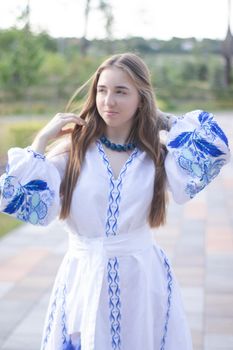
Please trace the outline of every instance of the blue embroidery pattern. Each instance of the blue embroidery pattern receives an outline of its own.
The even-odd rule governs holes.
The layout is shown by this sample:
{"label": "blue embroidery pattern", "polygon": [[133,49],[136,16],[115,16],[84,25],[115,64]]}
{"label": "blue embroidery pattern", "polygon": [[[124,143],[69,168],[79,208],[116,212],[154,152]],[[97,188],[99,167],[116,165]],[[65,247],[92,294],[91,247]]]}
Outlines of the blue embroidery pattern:
{"label": "blue embroidery pattern", "polygon": [[[116,235],[117,227],[117,221],[119,214],[119,207],[121,196],[120,196],[122,188],[123,181],[123,177],[125,176],[128,166],[132,163],[133,160],[137,155],[139,151],[140,150],[136,149],[131,153],[131,155],[125,164],[120,173],[114,188],[110,191],[109,206],[107,215],[106,232],[107,236],[112,235]],[[110,181],[113,182],[113,178],[111,178]]]}
{"label": "blue embroidery pattern", "polygon": [[186,173],[190,175],[192,179],[188,183],[184,191],[192,198],[217,176],[221,168],[227,162],[224,158],[225,153],[213,144],[219,138],[228,148],[228,141],[226,136],[222,130],[214,120],[213,115],[203,111],[199,111],[198,120],[200,126],[192,131],[187,131],[180,134],[173,140],[169,142],[168,147],[175,149],[174,155],[176,160],[180,167],[186,171]]}
{"label": "blue embroidery pattern", "polygon": [[164,260],[164,264],[167,274],[167,290],[168,294],[167,301],[167,309],[165,321],[164,331],[162,339],[161,344],[160,350],[164,350],[165,348],[165,343],[168,329],[168,325],[170,314],[171,301],[172,293],[172,285],[173,281],[172,276],[170,265],[166,256],[162,249],[160,249],[161,252]]}
{"label": "blue embroidery pattern", "polygon": [[4,174],[1,180],[0,187],[0,194],[2,193],[4,199],[9,201],[6,207],[3,211],[4,213],[11,214],[24,222],[28,222],[34,225],[45,225],[45,219],[47,215],[48,211],[48,207],[51,206],[55,195],[54,191],[50,190],[46,182],[41,180],[32,180],[22,186],[15,176],[7,176],[7,174]]}
{"label": "blue embroidery pattern", "polygon": [[[61,350],[81,350],[81,334],[77,340],[77,344],[73,345],[71,337],[68,333],[67,328],[66,304],[67,290],[67,285],[66,283],[67,277],[64,277],[64,280],[59,279],[57,282],[58,287],[54,293],[52,301],[50,308],[50,312],[47,321],[48,324],[44,332],[44,338],[42,339],[42,343],[41,350],[46,350],[46,349],[53,325],[59,323],[60,327],[60,332],[61,332],[59,337],[61,341]],[[69,272],[70,261],[68,258],[67,262],[65,275]]]}
{"label": "blue embroidery pattern", "polygon": [[52,326],[53,326],[55,311],[56,313],[57,303],[57,296],[59,289],[60,288],[57,288],[54,295],[54,299],[51,305],[51,310],[48,319],[48,324],[45,331],[45,335],[43,340],[42,343],[42,350],[44,350],[46,345],[47,345],[51,332]]}
{"label": "blue embroidery pattern", "polygon": [[80,338],[78,339],[78,343],[77,345],[73,345],[71,338],[70,339],[66,346],[62,348],[64,349],[61,350],[81,350]]}
{"label": "blue embroidery pattern", "polygon": [[81,336],[79,336],[78,341],[76,345],[73,345],[71,337],[71,335],[68,335],[67,327],[66,308],[66,303],[67,287],[65,283],[63,287],[62,294],[61,317],[62,337],[62,350],[81,350]]}
{"label": "blue embroidery pattern", "polygon": [[[109,202],[107,214],[106,227],[106,236],[115,235],[117,234],[117,222],[119,215],[119,206],[121,198],[121,193],[123,181],[123,177],[125,176],[128,167],[139,152],[139,149],[135,148],[126,162],[123,167],[117,179],[115,180],[109,161],[105,153],[101,143],[97,141],[97,145],[98,149],[103,161],[107,168],[107,170],[110,180],[110,187]],[[108,282],[109,286],[108,291],[109,296],[110,318],[111,325],[112,345],[112,349],[117,350],[121,350],[121,338],[120,333],[121,329],[120,325],[121,315],[120,307],[121,308],[120,294],[119,279],[119,262],[116,256],[109,259],[107,264],[108,276]]]}
{"label": "blue embroidery pattern", "polygon": [[62,335],[62,339],[63,349],[61,350],[67,350],[67,346],[68,346],[70,342],[70,338],[68,341],[67,336],[66,319],[66,297],[67,291],[66,284],[64,284],[62,292],[62,301],[61,310],[62,314],[61,317]]}
{"label": "blue embroidery pattern", "polygon": [[106,230],[106,234],[107,236],[112,235],[116,235],[117,229],[117,221],[119,214],[119,204],[120,198],[119,183],[116,190],[115,185],[112,180],[111,178],[110,181],[110,190],[109,201],[109,205],[107,213]]}
{"label": "blue embroidery pattern", "polygon": [[120,309],[121,305],[120,298],[119,277],[118,268],[119,270],[119,265],[118,261],[116,257],[108,259],[108,264],[107,266],[108,270],[108,279],[109,287],[108,292],[109,296],[110,318],[111,325],[112,345],[112,349],[119,350],[121,349],[121,342],[120,333],[121,329],[120,326],[121,314]]}
{"label": "blue embroidery pattern", "polygon": [[65,350],[81,350],[80,338],[78,339],[78,343],[77,345],[73,345],[72,340],[71,342],[71,337],[66,347],[62,349]]}
{"label": "blue embroidery pattern", "polygon": [[107,167],[107,169],[110,179],[110,185],[109,204],[107,213],[106,230],[106,236],[112,235],[116,235],[117,229],[117,221],[119,214],[119,205],[121,197],[120,196],[121,190],[122,188],[123,178],[125,175],[128,167],[132,162],[139,152],[139,149],[135,148],[121,170],[121,171],[117,180],[114,179],[113,173],[108,159],[100,142],[97,142],[98,149],[102,157],[103,161]]}
{"label": "blue embroidery pattern", "polygon": [[45,160],[46,156],[45,158],[45,155],[43,155],[31,149],[30,146],[26,148],[27,152],[32,153],[34,158]]}

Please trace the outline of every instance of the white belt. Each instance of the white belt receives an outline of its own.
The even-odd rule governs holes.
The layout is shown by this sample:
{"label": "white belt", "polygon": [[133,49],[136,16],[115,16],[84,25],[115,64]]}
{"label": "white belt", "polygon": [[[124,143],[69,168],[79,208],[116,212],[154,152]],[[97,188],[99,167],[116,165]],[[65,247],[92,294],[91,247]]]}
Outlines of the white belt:
{"label": "white belt", "polygon": [[[80,294],[86,297],[84,299],[84,304],[82,308],[82,319],[80,331],[81,333],[81,346],[82,350],[94,350],[95,330],[96,319],[99,301],[106,263],[106,260],[111,257],[118,257],[127,256],[142,252],[152,247],[154,243],[150,227],[146,225],[135,230],[127,234],[121,234],[113,236],[108,236],[93,238],[89,238],[69,232],[69,247],[68,254],[72,257],[79,259],[83,257],[88,257],[88,263],[82,277],[82,285],[78,286],[83,289]],[[68,317],[70,320],[71,328],[74,327],[77,309],[70,307]]]}

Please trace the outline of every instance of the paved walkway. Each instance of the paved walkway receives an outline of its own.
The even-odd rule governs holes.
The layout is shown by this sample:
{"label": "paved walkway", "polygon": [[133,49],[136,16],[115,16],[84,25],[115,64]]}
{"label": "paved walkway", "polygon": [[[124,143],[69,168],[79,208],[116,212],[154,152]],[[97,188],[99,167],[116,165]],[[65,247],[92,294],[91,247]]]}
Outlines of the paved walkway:
{"label": "paved walkway", "polygon": [[[155,232],[155,238],[165,250],[173,263],[173,267],[182,289],[185,307],[192,332],[194,346],[194,350],[233,350],[233,162],[231,162],[205,191],[184,206],[178,206],[171,201],[169,208],[168,219],[166,227]],[[57,269],[67,246],[66,235],[55,222],[45,228],[40,228],[26,225],[8,235],[0,241],[0,350],[39,350],[42,330],[49,295]],[[233,141],[233,118],[221,117],[221,124],[228,132],[229,139]]]}

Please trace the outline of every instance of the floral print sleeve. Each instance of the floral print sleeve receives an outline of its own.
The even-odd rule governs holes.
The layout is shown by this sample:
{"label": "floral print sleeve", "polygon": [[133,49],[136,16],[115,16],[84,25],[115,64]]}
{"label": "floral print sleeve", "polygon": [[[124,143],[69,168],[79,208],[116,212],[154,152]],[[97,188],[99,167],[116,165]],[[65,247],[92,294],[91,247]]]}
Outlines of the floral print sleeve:
{"label": "floral print sleeve", "polygon": [[52,162],[47,160],[45,156],[34,151],[29,147],[25,148],[11,148],[8,152],[8,164],[5,172],[0,178],[0,211],[3,213],[8,214],[22,221],[30,223],[34,225],[47,225],[59,214],[60,204],[59,190],[61,181],[59,172]]}
{"label": "floral print sleeve", "polygon": [[166,146],[168,151],[165,161],[165,166],[167,177],[168,187],[172,192],[174,200],[178,203],[183,203],[192,198],[199,192],[219,174],[220,170],[230,159],[230,152],[227,137],[214,118],[213,114],[200,110],[195,110],[176,118],[168,134]]}

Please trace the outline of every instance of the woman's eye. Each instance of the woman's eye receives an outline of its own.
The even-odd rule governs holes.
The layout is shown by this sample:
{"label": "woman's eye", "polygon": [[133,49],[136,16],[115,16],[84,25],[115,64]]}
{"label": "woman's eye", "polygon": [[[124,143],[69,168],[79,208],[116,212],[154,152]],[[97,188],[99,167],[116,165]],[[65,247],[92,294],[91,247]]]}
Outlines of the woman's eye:
{"label": "woman's eye", "polygon": [[102,89],[98,89],[97,92],[100,93],[104,92],[106,90]]}
{"label": "woman's eye", "polygon": [[121,90],[117,91],[117,94],[125,94],[125,92]]}

